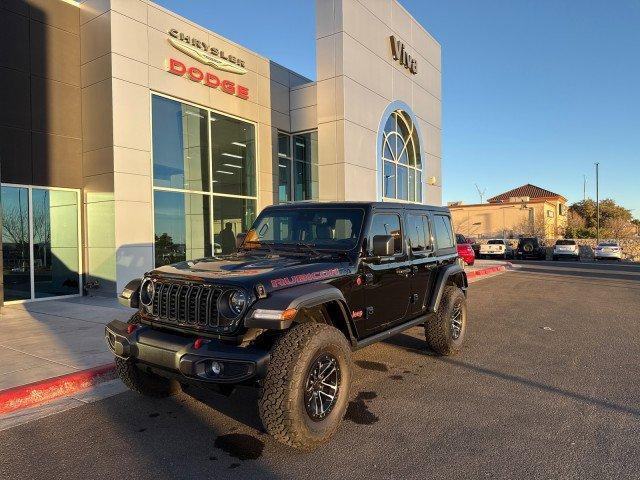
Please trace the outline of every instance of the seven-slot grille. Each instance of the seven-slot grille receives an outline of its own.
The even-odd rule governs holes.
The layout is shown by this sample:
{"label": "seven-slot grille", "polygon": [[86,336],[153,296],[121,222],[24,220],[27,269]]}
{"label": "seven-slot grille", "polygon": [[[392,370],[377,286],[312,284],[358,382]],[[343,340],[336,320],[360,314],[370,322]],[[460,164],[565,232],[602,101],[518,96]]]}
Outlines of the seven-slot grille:
{"label": "seven-slot grille", "polygon": [[158,320],[172,324],[202,327],[216,327],[220,326],[217,304],[221,291],[220,287],[198,284],[184,284],[155,281],[155,291],[152,304],[152,313]]}

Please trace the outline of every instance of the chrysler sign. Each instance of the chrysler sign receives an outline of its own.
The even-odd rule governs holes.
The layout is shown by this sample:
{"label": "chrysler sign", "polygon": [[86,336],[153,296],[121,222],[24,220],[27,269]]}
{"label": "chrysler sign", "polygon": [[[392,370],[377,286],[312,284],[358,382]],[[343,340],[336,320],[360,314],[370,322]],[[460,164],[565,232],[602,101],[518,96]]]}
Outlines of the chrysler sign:
{"label": "chrysler sign", "polygon": [[169,31],[170,38],[167,39],[173,47],[201,63],[212,66],[215,69],[238,74],[244,74],[248,72],[244,67],[245,61],[231,54],[227,54],[222,50],[196,38],[182,33],[175,29]]}

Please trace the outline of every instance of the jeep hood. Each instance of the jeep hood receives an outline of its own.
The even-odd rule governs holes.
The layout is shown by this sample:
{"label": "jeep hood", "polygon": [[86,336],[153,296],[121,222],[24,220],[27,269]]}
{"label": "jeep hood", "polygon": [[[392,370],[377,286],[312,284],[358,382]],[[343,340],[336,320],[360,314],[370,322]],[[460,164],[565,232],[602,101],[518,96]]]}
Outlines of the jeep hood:
{"label": "jeep hood", "polygon": [[290,256],[272,255],[268,256],[244,254],[222,257],[206,258],[182,262],[176,264],[160,267],[151,272],[152,276],[159,278],[170,278],[189,281],[242,286],[250,290],[260,283],[269,291],[296,285],[331,279],[349,273],[351,269],[348,260],[324,257],[310,258],[306,256]]}

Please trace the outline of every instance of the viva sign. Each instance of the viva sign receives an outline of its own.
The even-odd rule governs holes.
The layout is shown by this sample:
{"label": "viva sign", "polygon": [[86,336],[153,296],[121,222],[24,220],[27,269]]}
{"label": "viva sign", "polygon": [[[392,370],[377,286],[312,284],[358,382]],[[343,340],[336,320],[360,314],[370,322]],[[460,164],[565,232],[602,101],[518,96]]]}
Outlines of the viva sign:
{"label": "viva sign", "polygon": [[400,40],[397,40],[394,36],[390,36],[391,50],[393,59],[397,61],[406,68],[413,74],[417,74],[418,71],[417,66],[417,60],[411,57],[411,55],[407,53],[404,43]]}

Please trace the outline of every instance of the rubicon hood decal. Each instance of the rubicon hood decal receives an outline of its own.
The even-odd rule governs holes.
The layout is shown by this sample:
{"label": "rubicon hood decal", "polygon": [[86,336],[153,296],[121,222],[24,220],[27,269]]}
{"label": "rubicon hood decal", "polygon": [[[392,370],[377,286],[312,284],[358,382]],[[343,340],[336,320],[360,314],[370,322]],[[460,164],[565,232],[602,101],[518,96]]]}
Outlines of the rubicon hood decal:
{"label": "rubicon hood decal", "polygon": [[317,281],[334,277],[340,275],[339,269],[336,268],[331,269],[295,275],[289,277],[277,278],[270,281],[272,287],[276,288],[314,281]]}
{"label": "rubicon hood decal", "polygon": [[238,74],[246,74],[247,70],[240,66],[227,60],[215,56],[202,50],[174,38],[168,38],[169,43],[178,50],[194,59],[204,64],[212,66],[216,69]]}

